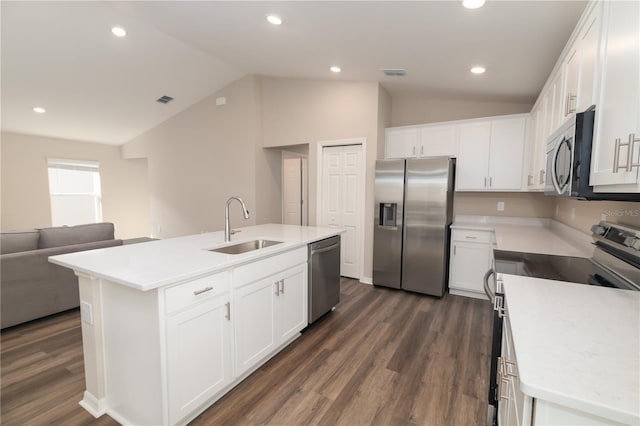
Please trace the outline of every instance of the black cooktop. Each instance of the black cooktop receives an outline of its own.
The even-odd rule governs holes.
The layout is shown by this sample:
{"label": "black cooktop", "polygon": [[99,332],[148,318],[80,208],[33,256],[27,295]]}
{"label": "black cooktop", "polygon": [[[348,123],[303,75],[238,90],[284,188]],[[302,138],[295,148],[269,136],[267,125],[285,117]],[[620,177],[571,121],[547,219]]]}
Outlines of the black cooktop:
{"label": "black cooktop", "polygon": [[586,258],[529,253],[515,252],[494,249],[495,269],[496,273],[501,273],[570,282],[585,284],[616,287],[600,276],[594,264]]}

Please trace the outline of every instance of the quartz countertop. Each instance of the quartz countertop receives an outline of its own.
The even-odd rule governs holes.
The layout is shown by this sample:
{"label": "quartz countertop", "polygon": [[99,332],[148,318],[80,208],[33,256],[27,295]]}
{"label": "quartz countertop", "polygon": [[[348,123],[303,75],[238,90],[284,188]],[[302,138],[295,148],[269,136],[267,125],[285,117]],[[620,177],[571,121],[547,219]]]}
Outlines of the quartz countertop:
{"label": "quartz countertop", "polygon": [[486,230],[495,232],[495,248],[500,250],[533,253],[580,257],[588,258],[592,256],[593,250],[589,236],[550,219],[522,218],[515,218],[458,216],[450,228],[455,229]]}
{"label": "quartz countertop", "polygon": [[521,390],[527,395],[625,424],[640,424],[640,292],[502,274],[507,310],[512,332]]}
{"label": "quartz countertop", "polygon": [[[223,231],[167,239],[53,256],[49,258],[50,262],[72,269],[77,272],[105,279],[139,290],[146,291],[206,274],[212,273],[296,248],[305,246],[309,243],[337,235],[343,232],[341,228],[314,227],[274,224],[261,225],[239,228],[239,232],[232,236],[232,241],[225,244]],[[241,254],[231,255],[209,251],[210,249],[250,241],[257,239],[265,239],[283,242],[279,244]]]}

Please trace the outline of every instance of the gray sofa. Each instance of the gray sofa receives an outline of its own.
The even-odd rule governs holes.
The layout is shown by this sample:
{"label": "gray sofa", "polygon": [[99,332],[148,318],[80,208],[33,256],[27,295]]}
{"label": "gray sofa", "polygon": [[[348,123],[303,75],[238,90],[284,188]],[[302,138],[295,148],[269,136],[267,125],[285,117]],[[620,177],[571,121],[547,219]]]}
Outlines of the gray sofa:
{"label": "gray sofa", "polygon": [[122,245],[124,241],[114,238],[114,225],[110,223],[93,224],[45,228],[15,232],[4,232],[0,234],[0,328],[4,328],[74,308],[79,307],[79,295],[77,278],[72,270],[48,262],[48,257],[61,254]]}

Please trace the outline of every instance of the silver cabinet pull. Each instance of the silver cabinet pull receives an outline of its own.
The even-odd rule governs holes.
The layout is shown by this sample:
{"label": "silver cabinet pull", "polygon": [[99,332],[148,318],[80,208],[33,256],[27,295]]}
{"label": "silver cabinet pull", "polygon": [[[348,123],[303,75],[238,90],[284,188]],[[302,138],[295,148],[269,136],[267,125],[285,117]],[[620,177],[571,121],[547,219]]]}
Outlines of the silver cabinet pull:
{"label": "silver cabinet pull", "polygon": [[454,245],[454,246],[453,249],[454,247],[453,253],[455,257],[456,254],[456,245]]}
{"label": "silver cabinet pull", "polygon": [[492,187],[492,177],[490,177],[489,180],[489,187]]}
{"label": "silver cabinet pull", "polygon": [[533,184],[533,175],[528,175],[528,186],[534,185]]}
{"label": "silver cabinet pull", "polygon": [[496,295],[493,300],[494,310],[499,314],[497,315],[501,318],[507,317],[506,312],[504,308],[503,301],[503,297],[499,295]]}
{"label": "silver cabinet pull", "polygon": [[422,144],[420,152],[421,157],[423,154],[424,156],[424,147]]}
{"label": "silver cabinet pull", "polygon": [[484,186],[486,189],[487,185],[487,179],[488,178],[484,177]]}
{"label": "silver cabinet pull", "polygon": [[276,282],[275,283],[276,290],[275,292],[276,296],[279,296],[280,294],[280,288],[279,284],[280,282],[278,281]]}
{"label": "silver cabinet pull", "polygon": [[545,176],[545,170],[540,170],[539,181],[540,184],[544,184]]}
{"label": "silver cabinet pull", "polygon": [[[614,156],[613,173],[617,173],[619,170],[623,170],[627,172],[631,172],[635,168],[640,168],[640,160],[636,163],[633,162],[633,156],[635,144],[636,142],[640,142],[640,138],[636,138],[634,133],[630,133],[628,139],[628,141],[623,143],[620,138],[615,139],[614,150]],[[624,166],[619,166],[619,159],[620,147],[627,146],[627,157]]]}
{"label": "silver cabinet pull", "polygon": [[282,279],[281,281],[280,279],[281,291],[280,289],[281,294],[284,294],[285,292],[284,279]]}
{"label": "silver cabinet pull", "polygon": [[416,148],[414,145],[413,150],[413,156],[417,155],[416,154]]}
{"label": "silver cabinet pull", "polygon": [[201,290],[193,291],[194,296],[196,296],[207,292],[213,290],[213,287],[207,287]]}
{"label": "silver cabinet pull", "polygon": [[577,100],[577,95],[573,95],[569,92],[568,91],[565,106],[565,116],[575,112],[577,110],[576,109],[573,103]]}
{"label": "silver cabinet pull", "polygon": [[228,302],[225,304],[226,308],[226,313],[225,318],[230,321],[231,317],[230,310],[230,302]]}
{"label": "silver cabinet pull", "polygon": [[464,237],[467,239],[472,239],[474,240],[478,238],[475,236],[468,236],[468,235]]}

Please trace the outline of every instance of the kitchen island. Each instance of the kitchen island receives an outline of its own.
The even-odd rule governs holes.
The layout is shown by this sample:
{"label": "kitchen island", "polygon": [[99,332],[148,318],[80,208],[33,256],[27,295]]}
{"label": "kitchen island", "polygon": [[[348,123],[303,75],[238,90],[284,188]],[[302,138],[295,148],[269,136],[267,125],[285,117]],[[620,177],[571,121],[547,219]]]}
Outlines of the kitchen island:
{"label": "kitchen island", "polygon": [[[184,424],[191,420],[300,335],[300,331],[307,326],[307,244],[340,234],[342,229],[269,224],[242,228],[232,241],[225,244],[223,232],[209,233],[51,257],[50,262],[73,269],[79,280],[86,390],[81,405],[96,417],[106,413],[122,424]],[[277,244],[239,254],[226,254],[210,250],[256,240],[270,240]]]}

